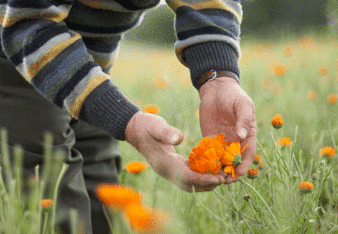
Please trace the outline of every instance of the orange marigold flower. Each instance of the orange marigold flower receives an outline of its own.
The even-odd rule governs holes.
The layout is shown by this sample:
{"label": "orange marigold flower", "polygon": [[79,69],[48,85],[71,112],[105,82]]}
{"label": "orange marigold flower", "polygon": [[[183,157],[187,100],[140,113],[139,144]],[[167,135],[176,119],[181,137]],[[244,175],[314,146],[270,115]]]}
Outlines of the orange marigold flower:
{"label": "orange marigold flower", "polygon": [[165,213],[143,205],[134,203],[126,207],[125,211],[124,209],[124,214],[128,220],[132,229],[136,231],[141,233],[150,232],[154,232],[159,233],[163,232],[163,229],[165,225],[166,220],[168,219],[168,215]]}
{"label": "orange marigold flower", "polygon": [[264,166],[264,162],[262,161],[257,165],[258,169],[262,169]]}
{"label": "orange marigold flower", "polygon": [[278,114],[274,116],[271,121],[271,125],[277,129],[281,128],[283,126],[283,122],[282,115],[280,114]]}
{"label": "orange marigold flower", "polygon": [[328,68],[325,66],[320,66],[318,70],[321,75],[326,75],[328,72]]}
{"label": "orange marigold flower", "polygon": [[257,177],[258,173],[258,169],[256,168],[252,168],[254,169],[249,169],[247,173],[247,177],[251,179],[255,179]]}
{"label": "orange marigold flower", "polygon": [[231,141],[226,144],[224,153],[221,157],[221,161],[223,165],[229,166],[233,166],[232,165],[236,166],[235,162],[234,164],[235,159],[239,160],[241,157],[242,152],[246,149],[247,145],[244,146],[242,150],[241,147],[240,142],[235,142]]}
{"label": "orange marigold flower", "polygon": [[102,203],[108,207],[115,208],[124,209],[129,205],[134,203],[139,204],[141,203],[141,196],[137,191],[130,187],[118,184],[99,184],[96,188],[96,194],[99,199],[100,199]]}
{"label": "orange marigold flower", "polygon": [[236,170],[235,166],[231,165],[233,166],[226,166],[223,171],[227,174],[232,176],[233,178],[237,178],[238,176],[236,172]]}
{"label": "orange marigold flower", "polygon": [[293,47],[290,45],[286,45],[283,49],[283,53],[287,56],[291,56],[293,52]]}
{"label": "orange marigold flower", "polygon": [[257,163],[258,165],[261,159],[261,156],[259,155],[255,155],[253,161],[253,163],[257,165]]}
{"label": "orange marigold flower", "polygon": [[335,104],[336,103],[338,99],[338,95],[336,94],[330,94],[327,98],[327,102],[331,104]]}
{"label": "orange marigold flower", "polygon": [[335,149],[332,147],[326,146],[322,148],[319,153],[320,153],[320,156],[327,156],[331,158],[333,158],[335,154]]}
{"label": "orange marigold flower", "polygon": [[316,91],[312,91],[314,90],[310,91],[307,93],[307,95],[308,99],[313,100],[317,97],[317,95]]}
{"label": "orange marigold flower", "polygon": [[284,64],[277,64],[279,65],[275,65],[273,69],[273,73],[278,76],[282,76],[286,75],[287,71],[287,66]]}
{"label": "orange marigold flower", "polygon": [[142,172],[143,171],[148,168],[148,164],[145,163],[140,161],[133,161],[128,163],[124,166],[127,171],[128,172],[134,174],[138,174]]}
{"label": "orange marigold flower", "polygon": [[54,200],[48,199],[44,199],[40,201],[40,205],[44,208],[49,208],[53,207],[54,202],[52,201]]}
{"label": "orange marigold flower", "polygon": [[292,140],[291,139],[287,137],[282,137],[284,138],[279,139],[278,144],[279,142],[279,145],[285,146],[289,146],[291,144]]}
{"label": "orange marigold flower", "polygon": [[148,104],[144,106],[143,111],[147,113],[158,114],[160,112],[160,108],[156,105]]}
{"label": "orange marigold flower", "polygon": [[312,192],[313,188],[313,184],[310,182],[308,182],[304,181],[300,183],[299,186],[299,187],[301,194],[304,194]]}

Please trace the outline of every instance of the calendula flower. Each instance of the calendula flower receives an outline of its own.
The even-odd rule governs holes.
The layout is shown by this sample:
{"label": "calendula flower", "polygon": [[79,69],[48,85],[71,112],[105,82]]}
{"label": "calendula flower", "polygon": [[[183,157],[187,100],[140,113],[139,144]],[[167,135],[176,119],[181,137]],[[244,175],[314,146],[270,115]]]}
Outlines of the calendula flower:
{"label": "calendula flower", "polygon": [[223,169],[224,173],[225,173],[232,176],[233,178],[237,178],[238,176],[236,172],[236,170],[235,166],[231,165],[232,166],[227,166]]}
{"label": "calendula flower", "polygon": [[261,159],[261,156],[259,155],[255,155],[253,161],[253,163],[257,165],[257,163],[258,165]]}
{"label": "calendula flower", "polygon": [[304,181],[300,183],[299,186],[299,187],[301,194],[311,193],[313,189],[313,184],[310,182],[309,182]]}
{"label": "calendula flower", "polygon": [[278,76],[282,76],[286,75],[287,71],[287,66],[284,64],[277,64],[279,65],[275,65],[273,69],[273,73]]}
{"label": "calendula flower", "polygon": [[283,49],[283,53],[287,56],[291,56],[293,52],[293,47],[290,45],[286,45]]}
{"label": "calendula flower", "polygon": [[155,83],[156,87],[160,89],[164,89],[168,87],[169,85],[168,79],[167,81],[164,77],[161,76],[156,77],[153,81]]}
{"label": "calendula flower", "polygon": [[258,169],[256,168],[252,168],[254,169],[249,169],[247,173],[247,177],[251,179],[253,179],[257,178],[258,173]]}
{"label": "calendula flower", "polygon": [[325,66],[320,66],[318,70],[321,75],[326,75],[328,72],[328,68]]}
{"label": "calendula flower", "polygon": [[336,103],[338,99],[338,95],[336,94],[330,94],[327,98],[327,102],[331,104],[335,104]]}
{"label": "calendula flower", "polygon": [[264,162],[262,160],[257,166],[258,169],[262,169],[264,166]]}
{"label": "calendula flower", "polygon": [[137,191],[130,187],[118,184],[99,184],[96,189],[96,194],[99,199],[100,199],[102,203],[108,207],[114,208],[125,209],[128,205],[136,203],[136,204],[140,204],[141,202],[141,196]]}
{"label": "calendula flower", "polygon": [[148,104],[144,106],[143,110],[145,113],[158,114],[160,112],[160,108],[156,105]]}
{"label": "calendula flower", "polygon": [[282,137],[284,138],[279,139],[278,144],[279,142],[279,145],[285,146],[289,146],[291,144],[292,140],[291,139],[287,137]]}
{"label": "calendula flower", "polygon": [[320,152],[320,156],[328,157],[329,158],[333,158],[335,154],[335,149],[332,147],[327,146],[323,147],[321,150],[320,148],[319,154]]}
{"label": "calendula flower", "polygon": [[271,121],[271,125],[275,128],[278,129],[282,127],[283,126],[283,122],[282,115],[280,114],[278,114],[274,116],[273,117]]}
{"label": "calendula flower", "polygon": [[53,206],[54,204],[53,200],[49,199],[44,199],[40,201],[40,205],[42,206],[44,212],[49,212]]}
{"label": "calendula flower", "polygon": [[124,211],[124,215],[128,220],[132,229],[136,231],[141,233],[150,232],[162,233],[164,226],[168,216],[166,213],[162,212],[146,206],[134,203],[126,207]]}
{"label": "calendula flower", "polygon": [[128,173],[134,174],[138,174],[142,172],[143,171],[148,168],[148,164],[145,163],[140,161],[135,161],[127,163],[124,167],[126,169]]}
{"label": "calendula flower", "polygon": [[314,90],[310,91],[307,93],[307,95],[308,99],[313,100],[317,97],[317,95],[316,91],[312,91]]}

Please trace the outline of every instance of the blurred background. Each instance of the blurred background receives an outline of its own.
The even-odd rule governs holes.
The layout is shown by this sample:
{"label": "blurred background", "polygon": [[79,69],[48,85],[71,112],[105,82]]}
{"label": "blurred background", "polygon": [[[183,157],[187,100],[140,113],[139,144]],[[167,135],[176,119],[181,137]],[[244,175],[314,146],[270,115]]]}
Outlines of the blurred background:
{"label": "blurred background", "polygon": [[[300,36],[306,34],[325,34],[338,32],[338,0],[268,0],[242,0],[243,10],[243,21],[241,25],[241,36],[242,40],[260,39],[265,40],[269,40],[283,36]],[[164,2],[163,0],[161,5],[145,14],[144,19],[142,24],[127,34],[126,39],[130,41],[136,41],[140,42],[144,41],[156,43],[163,46],[171,47],[175,41],[174,24],[174,14]]]}

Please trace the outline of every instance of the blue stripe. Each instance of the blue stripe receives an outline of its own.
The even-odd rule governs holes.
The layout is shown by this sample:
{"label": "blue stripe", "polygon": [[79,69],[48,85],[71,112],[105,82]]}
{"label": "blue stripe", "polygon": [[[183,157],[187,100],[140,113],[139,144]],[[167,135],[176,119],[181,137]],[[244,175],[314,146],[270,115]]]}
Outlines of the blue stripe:
{"label": "blue stripe", "polygon": [[88,49],[98,52],[107,53],[109,53],[115,50],[118,46],[118,42],[121,38],[121,36],[118,37],[111,40],[113,41],[117,41],[117,43],[109,44],[99,44],[95,38],[82,38]]}
{"label": "blue stripe", "polygon": [[179,40],[184,40],[191,37],[198,35],[205,35],[209,34],[230,36],[233,37],[233,35],[225,30],[219,28],[217,27],[210,26],[206,27],[190,30],[183,31],[178,33],[177,36]]}
{"label": "blue stripe", "polygon": [[77,71],[71,79],[60,89],[55,98],[53,102],[58,106],[61,108],[63,108],[63,103],[64,101],[70,94],[75,88],[80,81],[95,67],[99,66],[99,65],[91,61],[87,63],[81,68],[81,69]]}

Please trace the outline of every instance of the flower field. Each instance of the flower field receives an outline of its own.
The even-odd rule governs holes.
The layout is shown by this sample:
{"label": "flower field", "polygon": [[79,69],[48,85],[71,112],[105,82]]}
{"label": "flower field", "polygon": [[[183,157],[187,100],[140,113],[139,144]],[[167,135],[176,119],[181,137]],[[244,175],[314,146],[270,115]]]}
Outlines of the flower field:
{"label": "flower field", "polygon": [[[338,121],[338,37],[305,36],[282,38],[268,43],[256,41],[242,41],[241,70],[241,85],[255,103],[257,127],[257,152],[248,173],[233,184],[219,186],[214,191],[199,193],[186,193],[155,173],[140,153],[126,142],[121,142],[122,164],[120,179],[124,186],[103,185],[97,188],[97,194],[107,208],[106,215],[114,233],[180,233],[184,234],[269,233],[338,233],[338,165],[337,161]],[[234,143],[226,143],[215,136],[216,143],[212,142],[212,138],[203,139],[199,125],[199,95],[190,82],[189,70],[179,63],[172,49],[166,49],[124,42],[111,74],[113,81],[126,96],[146,112],[162,116],[171,125],[180,129],[185,137],[182,143],[175,147],[178,154],[191,159],[191,167],[202,173],[216,173],[221,169],[226,169],[231,174],[236,175],[234,170],[238,157],[244,149]],[[46,136],[46,164],[42,174],[30,179],[28,187],[29,195],[23,196],[20,148],[16,148],[14,164],[10,166],[6,144],[6,133],[1,131],[1,149],[2,155],[1,170],[7,174],[6,178],[0,177],[0,233],[10,234],[15,233],[54,233],[52,226],[55,222],[55,206],[57,206],[57,188],[54,192],[52,200],[44,200],[43,193],[45,187],[44,180],[53,165],[53,170],[58,172],[54,179],[56,189],[67,167],[58,157],[51,157],[50,136]],[[76,212],[72,211],[73,233],[81,233]],[[224,157],[217,157],[217,152],[224,150]],[[215,148],[211,152],[207,152],[208,144]],[[205,159],[212,155],[212,165]],[[203,168],[199,167],[199,161],[205,163]],[[116,217],[110,221],[111,214]]]}

